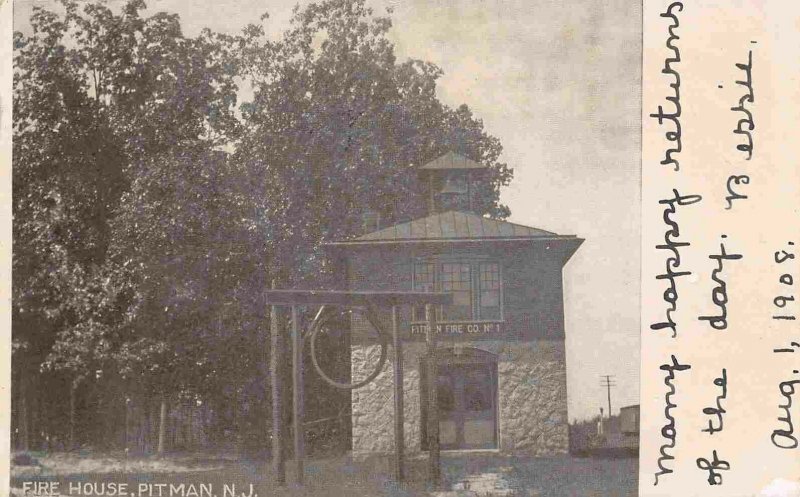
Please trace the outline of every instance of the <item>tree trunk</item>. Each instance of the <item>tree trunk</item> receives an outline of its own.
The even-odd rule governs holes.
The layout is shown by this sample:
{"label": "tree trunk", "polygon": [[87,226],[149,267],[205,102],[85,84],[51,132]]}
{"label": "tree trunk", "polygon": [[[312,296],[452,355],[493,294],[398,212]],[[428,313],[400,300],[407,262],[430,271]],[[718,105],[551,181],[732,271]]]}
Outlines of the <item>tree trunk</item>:
{"label": "tree trunk", "polygon": [[70,396],[69,400],[70,404],[69,409],[69,429],[68,446],[68,450],[73,450],[75,447],[75,435],[76,413],[76,396],[77,384],[73,382],[70,387]]}
{"label": "tree trunk", "polygon": [[238,386],[234,387],[233,396],[232,423],[232,431],[234,435],[233,446],[234,453],[238,455],[241,453],[242,438],[240,418],[239,414],[240,400],[240,394]]}
{"label": "tree trunk", "polygon": [[20,407],[19,414],[20,436],[18,441],[20,450],[27,451],[29,450],[29,420],[27,392],[25,379],[24,376],[20,378],[19,384],[20,392]]}
{"label": "tree trunk", "polygon": [[166,395],[163,395],[161,399],[159,420],[158,437],[157,450],[157,454],[163,455],[165,448],[166,429],[167,417],[167,402]]}
{"label": "tree trunk", "polygon": [[41,428],[41,416],[39,398],[37,389],[33,389],[33,394],[28,396],[27,402],[30,420],[28,424],[29,439],[28,441],[29,447],[35,450],[41,450],[43,441],[43,432]]}
{"label": "tree trunk", "polygon": [[130,451],[130,430],[131,406],[130,404],[131,400],[128,394],[123,395],[123,400],[125,404],[125,421],[124,444],[124,450],[127,458]]}

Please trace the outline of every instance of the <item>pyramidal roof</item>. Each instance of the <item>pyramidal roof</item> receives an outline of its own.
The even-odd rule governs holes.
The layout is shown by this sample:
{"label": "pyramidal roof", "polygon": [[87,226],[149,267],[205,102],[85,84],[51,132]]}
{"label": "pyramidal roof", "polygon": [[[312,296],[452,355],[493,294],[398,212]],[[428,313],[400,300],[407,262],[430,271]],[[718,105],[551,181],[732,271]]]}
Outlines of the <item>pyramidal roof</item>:
{"label": "pyramidal roof", "polygon": [[331,243],[331,245],[342,245],[401,242],[446,241],[460,240],[464,241],[530,239],[576,239],[574,235],[561,235],[540,229],[504,221],[486,218],[472,213],[453,211],[448,211],[381,229],[352,239]]}
{"label": "pyramidal roof", "polygon": [[480,169],[485,169],[485,166],[477,162],[450,151],[434,160],[420,167],[419,170],[435,170]]}

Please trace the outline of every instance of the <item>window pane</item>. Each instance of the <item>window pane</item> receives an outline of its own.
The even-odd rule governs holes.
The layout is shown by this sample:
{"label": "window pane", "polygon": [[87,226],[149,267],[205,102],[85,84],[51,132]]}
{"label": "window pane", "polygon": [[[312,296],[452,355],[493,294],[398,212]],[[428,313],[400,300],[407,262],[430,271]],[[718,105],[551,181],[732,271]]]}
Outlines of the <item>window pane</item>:
{"label": "window pane", "polygon": [[487,320],[499,320],[501,315],[500,308],[501,304],[500,299],[500,272],[498,263],[482,263],[480,266],[480,276],[479,280],[480,286],[479,303],[480,319]]}
{"label": "window pane", "polygon": [[486,307],[499,307],[499,292],[495,291],[481,291],[481,306],[485,308]]}
{"label": "window pane", "polygon": [[[435,279],[434,280],[435,265],[432,263],[415,263],[414,267],[413,290],[421,292],[433,292],[435,289],[434,285]],[[412,321],[425,321],[425,310],[424,305],[413,306],[412,313]]]}
{"label": "window pane", "polygon": [[470,265],[465,263],[443,263],[441,266],[441,291],[453,294],[453,304],[444,308],[444,319],[452,321],[459,320],[468,320],[472,318],[472,301],[471,284]]}
{"label": "window pane", "polygon": [[414,265],[414,291],[430,292],[434,291],[433,285],[434,283],[434,265],[430,263],[418,263]]}

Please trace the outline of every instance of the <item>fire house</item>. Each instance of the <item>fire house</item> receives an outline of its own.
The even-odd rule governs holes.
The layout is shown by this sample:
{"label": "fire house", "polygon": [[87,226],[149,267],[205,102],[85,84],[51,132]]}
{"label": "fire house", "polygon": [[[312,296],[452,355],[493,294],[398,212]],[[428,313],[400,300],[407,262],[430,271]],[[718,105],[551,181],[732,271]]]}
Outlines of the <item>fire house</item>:
{"label": "fire house", "polygon": [[[584,240],[572,235],[561,235],[541,229],[483,217],[472,211],[473,196],[483,180],[485,166],[451,152],[418,169],[428,207],[428,216],[370,232],[361,236],[328,244],[345,268],[348,291],[431,291],[451,293],[453,304],[436,308],[437,372],[436,382],[439,411],[439,439],[442,450],[483,450],[542,456],[568,452],[567,389],[562,269]],[[427,326],[423,309],[411,307],[400,312],[399,324],[403,340],[403,400],[405,451],[410,454],[426,451],[425,368],[421,367]],[[352,392],[352,449],[355,457],[390,454],[393,449],[392,355],[375,382]],[[351,320],[351,371],[354,382],[372,372],[380,352],[369,321],[355,317]]]}

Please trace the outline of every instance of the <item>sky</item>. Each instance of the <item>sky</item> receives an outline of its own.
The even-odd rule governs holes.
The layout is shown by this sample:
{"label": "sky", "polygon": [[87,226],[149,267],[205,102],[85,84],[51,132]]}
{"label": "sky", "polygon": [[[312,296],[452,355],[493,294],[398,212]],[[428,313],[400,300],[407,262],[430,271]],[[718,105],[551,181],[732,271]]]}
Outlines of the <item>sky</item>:
{"label": "sky", "polygon": [[[414,58],[434,62],[445,71],[437,90],[439,98],[451,107],[466,103],[483,122],[488,133],[499,138],[504,148],[502,159],[515,169],[514,180],[501,194],[501,201],[511,208],[511,221],[564,234],[574,234],[586,240],[564,269],[569,420],[591,418],[607,405],[607,392],[600,384],[600,375],[614,375],[615,386],[611,392],[612,411],[639,402],[640,244],[641,1],[635,0],[367,0],[377,13],[393,8],[391,37],[399,60]],[[162,10],[179,13],[186,35],[196,35],[204,26],[220,32],[236,33],[247,23],[257,23],[262,12],[271,14],[264,24],[268,33],[276,37],[287,28],[294,4],[307,5],[309,0],[146,0],[149,13]],[[53,0],[15,0],[15,29],[25,31],[32,5],[53,6]]]}

